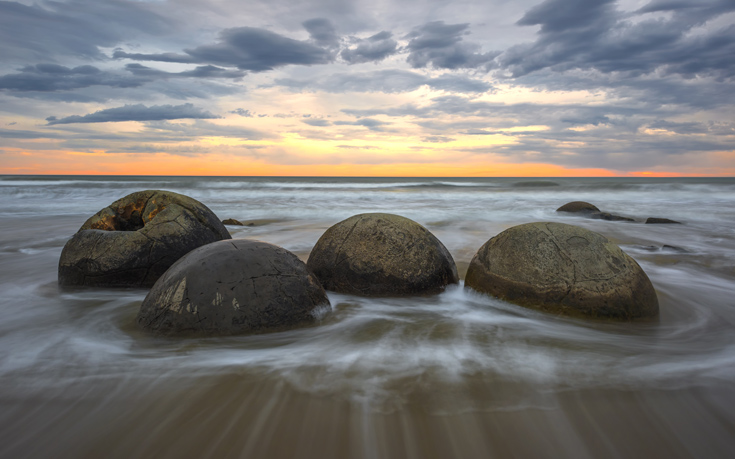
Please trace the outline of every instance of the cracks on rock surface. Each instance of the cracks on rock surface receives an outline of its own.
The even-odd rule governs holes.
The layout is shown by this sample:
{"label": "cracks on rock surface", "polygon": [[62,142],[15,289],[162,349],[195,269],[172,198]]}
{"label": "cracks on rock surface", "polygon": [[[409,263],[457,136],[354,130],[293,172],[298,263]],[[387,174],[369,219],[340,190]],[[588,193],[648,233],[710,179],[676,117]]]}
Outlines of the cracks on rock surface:
{"label": "cracks on rock surface", "polygon": [[548,228],[548,224],[544,225],[546,231],[543,232],[549,236],[549,240],[553,243],[561,255],[562,255],[571,263],[573,270],[573,284],[576,284],[577,280],[577,268],[576,263],[572,256],[563,249],[560,244],[553,232]]}
{"label": "cracks on rock surface", "polygon": [[342,249],[353,232],[358,224],[362,221],[362,217],[356,221],[343,240],[339,247],[335,252],[335,256],[334,263],[336,265],[340,263],[338,260],[339,256],[342,251]]}
{"label": "cracks on rock surface", "polygon": [[[582,275],[579,273],[576,260],[565,250],[561,246],[553,232],[548,228],[548,224],[544,224],[551,241],[559,250],[572,264],[574,275],[573,283],[576,285],[578,282],[589,281],[607,281],[617,277],[619,273],[614,273],[608,276],[603,276],[591,277],[586,275],[584,279],[580,279],[577,277]],[[586,238],[582,236],[576,236],[581,237],[586,240],[591,245],[593,244]],[[595,254],[599,257],[599,254]]]}

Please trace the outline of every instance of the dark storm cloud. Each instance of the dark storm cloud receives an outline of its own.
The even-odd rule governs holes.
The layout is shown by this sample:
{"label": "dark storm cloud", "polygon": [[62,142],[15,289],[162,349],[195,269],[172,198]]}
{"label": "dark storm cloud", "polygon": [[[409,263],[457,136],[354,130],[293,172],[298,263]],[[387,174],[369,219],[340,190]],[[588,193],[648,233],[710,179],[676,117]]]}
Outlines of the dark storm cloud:
{"label": "dark storm cloud", "polygon": [[219,65],[257,72],[269,70],[287,65],[304,65],[325,64],[333,61],[333,55],[327,50],[308,42],[295,40],[264,29],[249,27],[237,27],[223,30],[220,34],[220,41],[214,44],[204,45],[191,49],[185,49],[183,54],[170,53],[156,54],[128,53],[118,49],[113,53],[113,58],[127,58],[136,60]]}
{"label": "dark storm cloud", "polygon": [[398,42],[392,38],[392,33],[384,31],[364,39],[355,39],[357,45],[353,48],[347,48],[343,49],[340,55],[348,64],[356,64],[370,62],[378,62],[398,52]]}
{"label": "dark storm cloud", "polygon": [[[573,69],[594,70],[605,73],[622,72],[631,77],[659,72],[663,75],[673,74],[688,78],[699,76],[710,76],[721,80],[735,77],[735,25],[717,29],[706,28],[699,33],[691,33],[695,27],[701,26],[723,14],[735,11],[735,3],[731,0],[685,0],[674,2],[656,1],[633,13],[625,13],[616,9],[614,0],[547,0],[528,11],[517,23],[524,26],[540,26],[537,42],[511,47],[498,60],[515,78],[547,68],[559,73]],[[647,13],[663,11],[670,13],[668,17],[654,19],[647,17]]]}
{"label": "dark storm cloud", "polygon": [[0,55],[5,62],[33,60],[52,60],[68,56],[80,56],[90,58],[104,58],[102,54],[97,47],[111,47],[133,35],[147,34],[154,35],[171,28],[168,20],[153,12],[149,4],[142,2],[119,0],[108,1],[86,0],[74,0],[66,2],[44,2],[29,6],[16,2],[0,1]]}
{"label": "dark storm cloud", "polygon": [[492,68],[494,58],[500,53],[494,52],[480,53],[480,45],[463,41],[463,37],[468,34],[469,24],[446,24],[442,21],[435,21],[426,24],[418,28],[406,36],[410,40],[407,46],[409,53],[407,61],[413,68],[421,68],[429,66],[448,69],[473,68]]}
{"label": "dark storm cloud", "polygon": [[62,118],[50,117],[46,119],[48,121],[47,125],[52,125],[78,123],[97,123],[106,122],[139,121],[167,120],[191,118],[196,119],[211,119],[219,117],[208,112],[195,107],[191,104],[184,104],[176,106],[168,105],[164,105],[147,107],[141,104],[136,104],[102,110],[82,116],[74,115]]}
{"label": "dark storm cloud", "polygon": [[147,79],[131,78],[125,75],[120,75],[109,72],[103,71],[93,66],[87,65],[71,68],[55,64],[39,64],[24,67],[17,73],[0,76],[0,90],[17,91],[23,92],[30,91],[39,91],[43,92],[71,90],[98,85],[126,88],[141,86]]}
{"label": "dark storm cloud", "polygon": [[219,78],[240,79],[245,75],[245,71],[226,69],[210,65],[199,66],[192,70],[177,72],[168,72],[155,69],[135,63],[125,65],[126,70],[138,76],[152,78]]}
{"label": "dark storm cloud", "polygon": [[494,90],[492,85],[482,80],[470,78],[462,75],[445,74],[437,77],[430,77],[414,72],[395,69],[370,72],[354,73],[338,73],[322,78],[305,80],[283,79],[276,79],[275,84],[299,90],[308,89],[318,90],[332,93],[353,92],[376,92],[393,93],[414,91],[422,86],[426,85],[434,89],[463,93],[482,93]]}
{"label": "dark storm cloud", "polygon": [[317,45],[322,47],[333,48],[339,47],[340,43],[340,39],[333,24],[329,20],[322,18],[316,18],[305,21],[302,24],[309,34],[312,41]]}
{"label": "dark storm cloud", "polygon": [[[240,79],[245,73],[241,71],[224,69],[212,66],[201,66],[191,70],[180,72],[166,72],[135,64],[127,64],[126,69],[129,73],[119,73],[111,71],[105,71],[90,65],[68,67],[56,64],[43,63],[24,67],[17,72],[0,76],[0,90],[16,97],[26,97],[49,100],[86,102],[106,100],[109,93],[96,93],[92,91],[72,92],[76,90],[102,86],[117,88],[138,88],[143,85],[160,80],[166,80],[174,78],[227,79]],[[209,82],[206,87],[200,85],[187,91],[180,97],[173,93],[175,86],[169,86],[158,91],[176,98],[207,97],[219,90]],[[208,89],[205,94],[198,90],[203,88]]]}

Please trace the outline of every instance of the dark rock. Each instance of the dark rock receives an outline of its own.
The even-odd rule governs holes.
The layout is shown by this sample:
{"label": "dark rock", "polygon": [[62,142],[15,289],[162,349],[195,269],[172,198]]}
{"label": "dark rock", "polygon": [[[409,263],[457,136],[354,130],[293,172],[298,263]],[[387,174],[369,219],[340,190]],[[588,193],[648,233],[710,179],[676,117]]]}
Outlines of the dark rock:
{"label": "dark rock", "polygon": [[589,203],[581,201],[573,201],[575,202],[570,202],[560,207],[555,211],[559,212],[580,213],[585,213],[600,212],[600,210],[595,206]]}
{"label": "dark rock", "polygon": [[679,253],[690,253],[688,250],[680,247],[668,245],[664,245],[663,244],[662,249]]}
{"label": "dark rock", "polygon": [[244,226],[245,225],[241,222],[235,219],[230,218],[228,219],[224,220],[221,222],[225,225],[242,226]]}
{"label": "dark rock", "polygon": [[218,240],[230,239],[230,235],[214,213],[203,204],[189,197],[166,191],[148,190],[133,193],[113,203],[87,220],[77,233],[66,243],[60,258],[58,272],[59,285],[67,286],[150,287],[174,262],[193,249]]}
{"label": "dark rock", "polygon": [[608,221],[625,221],[634,222],[634,219],[617,215],[611,214],[607,212],[594,212],[589,214],[590,218],[607,220]]}
{"label": "dark rock", "polygon": [[329,307],[329,301],[323,288],[301,260],[285,249],[263,242],[239,239],[215,242],[194,250],[175,263],[155,284],[142,303],[136,321],[144,330],[165,335],[227,335],[278,330],[315,322]]}
{"label": "dark rock", "polygon": [[425,228],[412,220],[396,215],[380,213],[356,215],[334,225],[323,234],[310,254],[307,264],[327,290],[367,296],[383,296],[439,293],[449,284],[457,284],[459,279],[456,266],[449,252],[439,240]]}
{"label": "dark rock", "polygon": [[557,223],[540,222],[516,226],[502,232],[482,246],[470,263],[465,282],[466,286],[516,304],[552,313],[572,316],[626,320],[655,317],[658,313],[658,302],[654,288],[646,274],[634,260],[602,235],[575,226]]}
{"label": "dark rock", "polygon": [[650,217],[646,220],[645,224],[681,224],[681,222],[676,221],[665,218],[658,218]]}

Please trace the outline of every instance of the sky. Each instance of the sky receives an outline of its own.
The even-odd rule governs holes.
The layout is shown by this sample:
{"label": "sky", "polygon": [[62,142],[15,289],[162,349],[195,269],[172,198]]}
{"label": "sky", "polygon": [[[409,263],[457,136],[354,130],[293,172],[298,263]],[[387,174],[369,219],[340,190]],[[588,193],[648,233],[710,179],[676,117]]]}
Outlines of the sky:
{"label": "sky", "polygon": [[0,1],[0,174],[264,175],[289,176],[735,176],[735,0],[267,0],[59,0],[55,1]]}

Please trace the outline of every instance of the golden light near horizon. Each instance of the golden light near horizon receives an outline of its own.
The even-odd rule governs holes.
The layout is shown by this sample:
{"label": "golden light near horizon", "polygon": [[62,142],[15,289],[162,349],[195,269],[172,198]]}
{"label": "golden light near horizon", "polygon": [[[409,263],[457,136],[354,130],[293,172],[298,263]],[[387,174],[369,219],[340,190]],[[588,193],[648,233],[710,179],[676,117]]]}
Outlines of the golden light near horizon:
{"label": "golden light near horizon", "polygon": [[[88,16],[76,16],[76,10],[62,14],[44,3],[32,11],[57,19],[38,29],[39,35],[4,42],[11,59],[0,62],[0,173],[108,173],[109,169],[138,171],[141,163],[157,164],[162,173],[204,174],[254,170],[259,174],[402,174],[416,170],[426,174],[473,174],[480,170],[500,174],[586,173],[606,175],[671,174],[727,175],[735,168],[735,108],[729,95],[734,93],[726,66],[700,47],[708,40],[727,43],[727,13],[708,9],[692,36],[687,22],[675,21],[665,6],[658,13],[620,3],[580,5],[587,21],[607,11],[610,20],[592,35],[581,34],[585,28],[572,27],[566,36],[546,24],[548,14],[537,16],[532,2],[506,4],[470,2],[471,8],[429,10],[420,22],[402,13],[400,4],[369,11],[356,4],[352,13],[336,9],[318,9],[320,15],[296,19],[241,7],[209,10],[209,2],[181,6],[192,14],[171,16],[169,0],[119,5],[130,14],[111,18],[110,37],[101,40]],[[681,55],[669,56],[654,32],[664,26],[681,44]],[[74,16],[80,35],[90,40],[83,48],[62,27]],[[69,158],[84,158],[96,164],[81,164]],[[29,15],[16,18],[19,24],[32,19]],[[584,51],[571,43],[585,43]]]}

